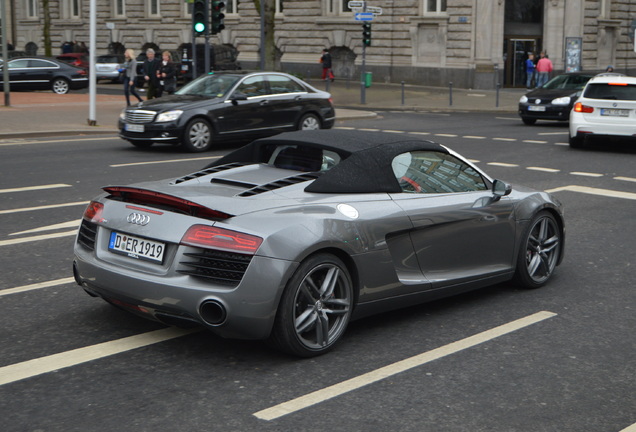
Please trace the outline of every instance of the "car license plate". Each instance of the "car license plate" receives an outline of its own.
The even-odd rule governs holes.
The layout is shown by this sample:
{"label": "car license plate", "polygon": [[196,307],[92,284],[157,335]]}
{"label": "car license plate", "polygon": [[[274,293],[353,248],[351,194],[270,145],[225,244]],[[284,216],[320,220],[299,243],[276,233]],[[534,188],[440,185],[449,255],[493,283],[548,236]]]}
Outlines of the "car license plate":
{"label": "car license plate", "polygon": [[543,112],[546,110],[545,106],[540,106],[530,105],[532,106],[528,106],[528,111]]}
{"label": "car license plate", "polygon": [[143,133],[145,130],[144,125],[132,124],[125,124],[125,130],[131,132],[138,132]]}
{"label": "car license plate", "polygon": [[605,109],[601,109],[601,116],[611,116],[624,117],[628,117],[629,115],[629,111],[631,110],[623,109],[611,109],[603,108]]}
{"label": "car license plate", "polygon": [[110,238],[108,249],[112,252],[125,255],[135,259],[145,260],[157,263],[162,263],[165,247],[164,243],[150,240],[117,232],[112,232]]}

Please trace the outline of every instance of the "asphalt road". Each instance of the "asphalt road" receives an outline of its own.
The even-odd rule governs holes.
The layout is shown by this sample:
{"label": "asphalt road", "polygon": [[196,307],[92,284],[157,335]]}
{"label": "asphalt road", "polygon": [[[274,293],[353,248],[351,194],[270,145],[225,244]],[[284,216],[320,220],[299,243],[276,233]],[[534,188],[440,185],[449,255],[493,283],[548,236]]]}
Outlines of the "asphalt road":
{"label": "asphalt road", "polygon": [[0,415],[3,431],[256,431],[611,432],[636,431],[635,318],[636,173],[634,148],[621,144],[578,151],[568,149],[566,126],[550,122],[525,127],[514,115],[451,113],[384,113],[375,119],[338,122],[337,127],[413,133],[445,144],[476,162],[494,177],[552,192],[565,203],[567,223],[566,256],[551,282],[542,289],[522,292],[507,283],[449,299],[352,322],[341,344],[331,354],[305,361],[285,356],[259,342],[224,340],[208,333],[175,331],[125,313],[83,293],[71,280],[73,235],[86,203],[105,185],[176,176],[194,171],[232,148],[228,147],[203,154],[184,154],[164,146],[141,151],[114,137],[72,137],[0,141],[0,260],[2,268],[0,279]]}

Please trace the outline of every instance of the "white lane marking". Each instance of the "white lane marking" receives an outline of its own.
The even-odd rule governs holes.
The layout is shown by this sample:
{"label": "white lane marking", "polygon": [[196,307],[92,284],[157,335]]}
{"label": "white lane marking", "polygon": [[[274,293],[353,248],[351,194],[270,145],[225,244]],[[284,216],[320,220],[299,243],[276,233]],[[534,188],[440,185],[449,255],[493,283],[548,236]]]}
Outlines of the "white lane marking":
{"label": "white lane marking", "polygon": [[201,329],[187,329],[167,328],[159,330],[77,349],[31,360],[7,366],[0,368],[0,386],[43,374],[121,353],[187,335],[200,330]]}
{"label": "white lane marking", "polygon": [[605,175],[603,174],[598,173],[582,172],[571,172],[568,174],[580,176],[595,177],[602,177]]}
{"label": "white lane marking", "polygon": [[467,139],[480,139],[478,140],[486,139],[486,137],[482,136],[462,136],[462,138]]}
{"label": "white lane marking", "polygon": [[467,96],[470,97],[484,97],[487,95],[485,94],[479,94],[471,93],[467,93]]}
{"label": "white lane marking", "polygon": [[558,169],[549,168],[541,167],[526,167],[527,170],[539,171],[553,173],[560,172],[560,170]]}
{"label": "white lane marking", "polygon": [[636,432],[636,423],[620,431],[621,432]]}
{"label": "white lane marking", "polygon": [[261,420],[273,420],[325,401],[360,388],[449,355],[459,352],[542,321],[557,315],[551,312],[543,311],[534,314],[435,349],[383,367],[367,373],[280,404],[252,414]]}
{"label": "white lane marking", "polygon": [[636,200],[636,193],[624,192],[612,190],[580,186],[572,185],[560,187],[548,190],[545,191],[551,193],[563,191],[568,191],[588,194],[609,197]]}
{"label": "white lane marking", "polygon": [[567,131],[563,131],[565,132],[546,132],[538,133],[539,136],[558,135],[567,135],[570,133]]}
{"label": "white lane marking", "polygon": [[[112,135],[108,136],[95,138],[71,139],[63,140],[56,140],[34,141],[17,141],[4,142],[0,143],[0,147],[22,145],[43,144],[54,143],[58,143],[62,142],[66,143],[70,142],[93,141],[110,140],[117,137],[117,135]],[[110,134],[112,132],[103,132],[106,134]],[[79,132],[80,135],[83,132]]]}
{"label": "white lane marking", "polygon": [[11,236],[30,234],[38,232],[49,231],[53,230],[70,228],[75,227],[79,227],[80,223],[81,223],[81,219],[77,220],[50,225],[36,228],[19,232],[8,234]]}
{"label": "white lane marking", "polygon": [[65,278],[54,280],[38,283],[0,290],[0,297],[3,296],[35,290],[55,286],[62,285],[75,282],[73,277],[69,277]]}
{"label": "white lane marking", "polygon": [[513,138],[491,138],[495,141],[498,141],[513,142],[517,141],[517,139]]}
{"label": "white lane marking", "polygon": [[361,129],[357,129],[361,131],[374,132],[379,132],[380,130],[381,129],[365,128],[359,128]]}
{"label": "white lane marking", "polygon": [[486,164],[488,165],[504,167],[519,167],[519,165],[518,164],[514,164],[497,162],[490,162]]}
{"label": "white lane marking", "polygon": [[347,130],[356,130],[356,128],[354,127],[344,127],[340,126],[342,127],[334,127],[334,129]]}
{"label": "white lane marking", "polygon": [[19,244],[31,242],[51,239],[76,235],[77,230],[68,231],[59,233],[36,236],[17,239],[5,240],[0,240],[0,247]]}
{"label": "white lane marking", "polygon": [[447,137],[456,137],[459,135],[453,134],[448,134],[440,133],[436,133],[438,134],[434,134],[434,136]]}
{"label": "white lane marking", "polygon": [[393,130],[382,130],[382,132],[387,133],[402,134],[406,133],[405,131]]}
{"label": "white lane marking", "polygon": [[33,186],[17,188],[4,189],[0,189],[0,193],[8,193],[19,192],[32,191],[50,189],[58,188],[71,187],[71,185],[65,184],[48,184],[50,185],[45,185]]}
{"label": "white lane marking", "polygon": [[524,140],[521,142],[528,143],[541,144],[545,144],[549,143],[547,141],[535,140]]}
{"label": "white lane marking", "polygon": [[520,118],[515,118],[499,117],[495,117],[496,119],[501,120],[519,121],[520,121]]}
{"label": "white lane marking", "polygon": [[42,210],[59,208],[72,206],[87,205],[90,201],[83,201],[79,202],[74,202],[58,204],[48,205],[33,207],[21,208],[5,210],[0,210],[0,214],[8,214],[24,212]]}
{"label": "white lane marking", "polygon": [[614,177],[614,180],[625,181],[632,182],[636,182],[636,178],[626,177],[620,176],[616,176],[618,177]]}
{"label": "white lane marking", "polygon": [[190,158],[180,159],[166,160],[154,161],[138,162],[134,163],[116,164],[110,165],[110,167],[120,167],[137,166],[142,165],[161,164],[166,163],[185,162],[203,160],[212,160],[221,158],[221,156],[214,156],[212,157],[208,157]]}
{"label": "white lane marking", "polygon": [[428,132],[408,132],[408,134],[417,135],[429,135],[432,133]]}
{"label": "white lane marking", "polygon": [[559,146],[569,146],[569,143],[565,143],[557,142],[558,143],[554,143],[554,145]]}

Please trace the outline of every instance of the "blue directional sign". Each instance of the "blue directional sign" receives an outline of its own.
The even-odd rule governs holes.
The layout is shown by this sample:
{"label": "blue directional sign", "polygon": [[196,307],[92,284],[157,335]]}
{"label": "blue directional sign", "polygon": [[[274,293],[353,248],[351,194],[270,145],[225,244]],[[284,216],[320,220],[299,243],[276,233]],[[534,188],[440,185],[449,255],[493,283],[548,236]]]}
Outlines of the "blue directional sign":
{"label": "blue directional sign", "polygon": [[374,18],[374,14],[370,12],[363,12],[361,13],[356,13],[355,16],[355,20],[360,21],[372,21]]}

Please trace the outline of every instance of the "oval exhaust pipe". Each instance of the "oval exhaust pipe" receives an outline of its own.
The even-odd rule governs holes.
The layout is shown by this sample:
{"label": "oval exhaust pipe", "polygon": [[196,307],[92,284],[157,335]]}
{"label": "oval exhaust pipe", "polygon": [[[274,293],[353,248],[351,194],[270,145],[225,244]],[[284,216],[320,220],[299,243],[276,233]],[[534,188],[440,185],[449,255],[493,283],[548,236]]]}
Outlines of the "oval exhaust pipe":
{"label": "oval exhaust pipe", "polygon": [[214,326],[218,326],[224,323],[227,317],[227,312],[225,306],[219,302],[215,300],[207,300],[202,302],[199,308],[199,313],[204,322],[209,325]]}

